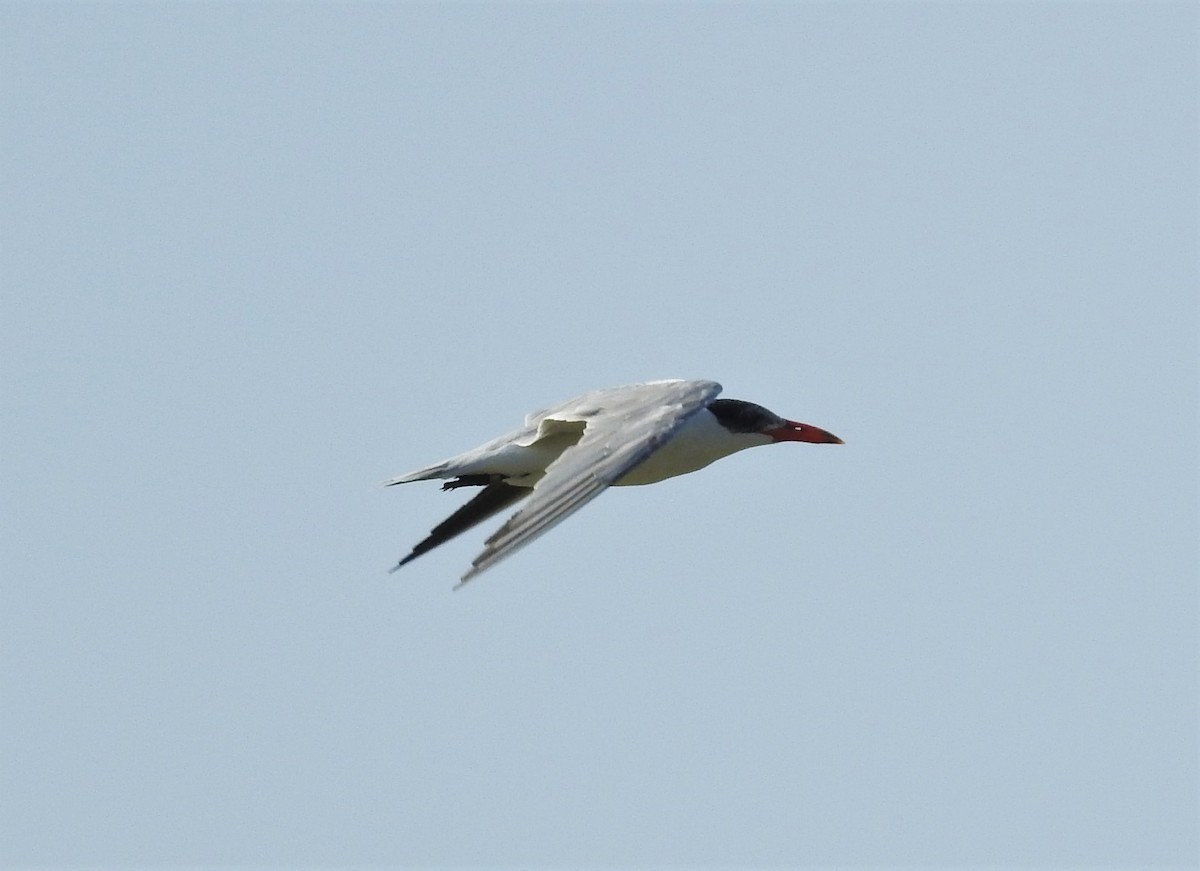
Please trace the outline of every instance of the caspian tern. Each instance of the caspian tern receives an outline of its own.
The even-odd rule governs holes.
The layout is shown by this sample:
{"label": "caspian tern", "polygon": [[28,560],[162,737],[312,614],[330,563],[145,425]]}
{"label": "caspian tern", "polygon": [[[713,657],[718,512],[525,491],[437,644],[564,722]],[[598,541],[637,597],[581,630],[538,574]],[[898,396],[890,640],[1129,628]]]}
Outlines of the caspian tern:
{"label": "caspian tern", "polygon": [[560,404],[528,415],[523,427],[458,456],[386,481],[387,486],[423,480],[448,479],[442,490],[478,485],[484,489],[438,526],[390,571],[397,569],[523,499],[529,499],[486,542],[456,589],[566,518],[610,486],[649,484],[700,469],[719,459],[746,448],[786,441],[841,444],[841,439],[816,427],[783,418],[761,406],[740,400],[716,399],[722,385],[707,380],[665,380],[591,391]]}

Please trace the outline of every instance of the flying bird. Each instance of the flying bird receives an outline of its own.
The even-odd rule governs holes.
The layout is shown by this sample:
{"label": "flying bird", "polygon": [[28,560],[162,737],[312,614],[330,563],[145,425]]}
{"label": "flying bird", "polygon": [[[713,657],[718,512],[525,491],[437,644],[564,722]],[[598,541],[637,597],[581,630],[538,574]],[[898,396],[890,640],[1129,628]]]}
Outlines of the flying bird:
{"label": "flying bird", "polygon": [[722,385],[708,380],[665,380],[591,391],[560,404],[528,415],[524,426],[479,447],[439,463],[387,480],[385,486],[434,479],[447,479],[442,490],[479,486],[483,490],[438,526],[390,571],[397,569],[514,504],[527,500],[486,542],[455,590],[566,518],[611,486],[648,484],[701,469],[719,459],[747,448],[787,441],[838,444],[843,440],[822,429],[783,418],[759,405],[739,400],[718,398]]}

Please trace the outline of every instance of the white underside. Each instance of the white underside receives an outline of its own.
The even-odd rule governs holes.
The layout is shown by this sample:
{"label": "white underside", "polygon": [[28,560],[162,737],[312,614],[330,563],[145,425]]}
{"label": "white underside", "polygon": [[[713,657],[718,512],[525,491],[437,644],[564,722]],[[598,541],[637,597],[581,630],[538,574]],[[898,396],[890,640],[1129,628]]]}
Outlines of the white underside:
{"label": "white underside", "polygon": [[723,427],[707,409],[703,409],[687,420],[677,433],[666,444],[615,482],[616,486],[639,485],[653,483],[699,470],[722,458],[751,447],[770,444],[773,440],[768,436],[757,433],[732,433]]}
{"label": "white underside", "polygon": [[[773,439],[762,434],[732,433],[723,427],[709,411],[702,409],[688,419],[668,442],[615,482],[616,486],[645,485],[699,470],[724,457],[741,450],[771,443]],[[533,487],[543,476],[546,468],[578,440],[577,432],[555,432],[528,445],[511,444],[500,450],[456,468],[454,474],[502,474],[507,482],[519,486]]]}

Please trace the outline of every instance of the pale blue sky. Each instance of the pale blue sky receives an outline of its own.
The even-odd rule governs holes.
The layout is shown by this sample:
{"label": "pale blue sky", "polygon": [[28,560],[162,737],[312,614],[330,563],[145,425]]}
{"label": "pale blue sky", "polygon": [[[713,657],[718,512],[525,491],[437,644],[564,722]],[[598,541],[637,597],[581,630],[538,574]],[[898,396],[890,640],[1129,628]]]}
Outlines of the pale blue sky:
{"label": "pale blue sky", "polygon": [[[0,85],[3,95],[3,560],[0,863],[32,865],[781,865],[1189,865],[1197,861],[1197,7],[1191,3],[815,4],[9,4],[0,5]],[[517,425],[526,411],[595,387],[663,377],[714,378],[739,397],[842,435],[844,448],[791,445],[742,453],[691,477],[610,493],[465,589],[450,592],[488,531],[480,529],[389,576],[385,570],[463,499],[429,484],[382,490],[380,480],[472,446]]]}

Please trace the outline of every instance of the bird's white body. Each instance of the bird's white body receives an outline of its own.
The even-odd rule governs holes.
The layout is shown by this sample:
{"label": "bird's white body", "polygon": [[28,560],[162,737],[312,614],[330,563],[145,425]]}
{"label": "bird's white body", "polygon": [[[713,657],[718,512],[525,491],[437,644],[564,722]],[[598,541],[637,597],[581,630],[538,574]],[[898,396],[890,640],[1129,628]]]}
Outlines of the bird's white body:
{"label": "bird's white body", "polygon": [[[612,486],[644,485],[696,471],[737,451],[770,443],[770,437],[755,433],[734,434],[725,429],[707,409],[701,409],[685,420],[664,445],[613,482]],[[505,481],[516,486],[532,488],[545,475],[546,469],[581,438],[586,424],[553,418],[541,421],[536,438],[525,445],[515,440],[496,447],[490,444],[440,464],[436,478],[446,478],[480,474],[499,475]],[[409,475],[386,483],[402,483],[418,479]]]}
{"label": "bird's white body", "polygon": [[614,486],[642,485],[653,483],[699,470],[720,459],[742,450],[772,443],[771,437],[758,433],[732,433],[721,425],[712,413],[703,408],[687,418],[666,443],[614,482]]}

